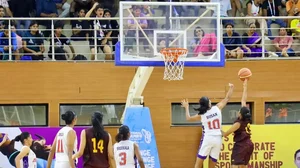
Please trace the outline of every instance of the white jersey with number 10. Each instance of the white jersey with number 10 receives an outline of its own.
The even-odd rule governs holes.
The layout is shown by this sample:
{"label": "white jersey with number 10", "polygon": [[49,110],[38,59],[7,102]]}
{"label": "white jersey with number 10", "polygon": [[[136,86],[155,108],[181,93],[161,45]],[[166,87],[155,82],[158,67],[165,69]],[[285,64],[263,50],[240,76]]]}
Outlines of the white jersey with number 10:
{"label": "white jersey with number 10", "polygon": [[134,149],[134,142],[129,140],[124,140],[126,141],[121,141],[118,143],[114,144],[114,156],[116,163],[116,167],[119,168],[135,168]]}
{"label": "white jersey with number 10", "polygon": [[205,114],[201,115],[201,119],[202,125],[204,129],[203,132],[205,136],[208,135],[222,135],[221,130],[222,120],[222,116],[221,111],[217,106],[213,106],[210,110],[208,110]]}

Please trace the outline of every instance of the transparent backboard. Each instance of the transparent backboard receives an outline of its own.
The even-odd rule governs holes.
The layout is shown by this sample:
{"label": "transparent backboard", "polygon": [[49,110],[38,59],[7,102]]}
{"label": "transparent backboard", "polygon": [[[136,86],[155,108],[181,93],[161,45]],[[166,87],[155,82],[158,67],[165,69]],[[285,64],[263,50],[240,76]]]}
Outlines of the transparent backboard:
{"label": "transparent backboard", "polygon": [[160,54],[160,50],[164,48],[184,48],[189,50],[188,54],[185,60],[185,66],[224,66],[224,48],[221,43],[221,38],[220,5],[219,3],[177,2],[120,2],[119,12],[120,18],[120,42],[117,44],[115,53],[117,66],[123,65],[128,66],[164,66],[162,55]]}

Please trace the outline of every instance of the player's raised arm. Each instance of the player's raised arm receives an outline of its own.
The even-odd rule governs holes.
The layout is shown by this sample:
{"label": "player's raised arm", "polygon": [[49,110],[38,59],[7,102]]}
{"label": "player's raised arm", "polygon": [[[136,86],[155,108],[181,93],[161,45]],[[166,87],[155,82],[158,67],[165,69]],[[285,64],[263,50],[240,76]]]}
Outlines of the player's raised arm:
{"label": "player's raised arm", "polygon": [[198,115],[190,116],[189,109],[189,104],[188,99],[183,99],[181,103],[181,106],[185,108],[186,120],[189,121],[199,121],[201,120],[201,116],[197,114]]}
{"label": "player's raised arm", "polygon": [[217,104],[217,107],[221,110],[226,106],[231,97],[233,92],[234,86],[233,84],[229,83],[229,89],[227,93],[225,98]]}
{"label": "player's raised arm", "polygon": [[141,156],[139,148],[137,144],[135,142],[134,145],[134,152],[136,157],[137,157],[140,167],[141,168],[145,168],[145,167],[142,156]]}
{"label": "player's raised arm", "polygon": [[245,79],[243,83],[243,93],[241,101],[241,105],[242,107],[246,107],[247,105],[246,106],[247,96],[247,81],[249,80]]}
{"label": "player's raised arm", "polygon": [[47,168],[50,168],[52,163],[53,158],[55,153],[56,147],[57,143],[56,145],[57,137],[58,136],[56,136],[52,144],[52,147],[51,147],[47,162]]}
{"label": "player's raised arm", "polygon": [[113,148],[111,135],[108,133],[109,137],[108,150],[108,157],[110,161],[110,168],[116,168],[116,164],[114,159]]}
{"label": "player's raised arm", "polygon": [[74,130],[70,130],[68,133],[67,145],[68,149],[69,165],[70,163],[71,168],[75,168],[75,163],[73,159],[72,158],[73,154],[74,146],[76,139],[76,132]]}
{"label": "player's raised arm", "polygon": [[74,160],[81,157],[83,155],[86,145],[86,131],[84,130],[81,131],[81,136],[80,147],[77,153],[75,153],[72,157],[73,161]]}
{"label": "player's raised arm", "polygon": [[230,129],[229,128],[226,132],[222,131],[222,135],[225,137],[226,137],[234,132],[240,128],[241,124],[238,122],[237,122],[233,124]]}

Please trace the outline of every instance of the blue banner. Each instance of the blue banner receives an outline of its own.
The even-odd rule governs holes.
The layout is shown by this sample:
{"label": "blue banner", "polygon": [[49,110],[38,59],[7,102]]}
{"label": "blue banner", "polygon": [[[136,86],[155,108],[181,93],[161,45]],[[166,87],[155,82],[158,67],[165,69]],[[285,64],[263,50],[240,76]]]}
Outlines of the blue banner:
{"label": "blue banner", "polygon": [[[138,144],[146,168],[160,168],[160,164],[156,141],[154,132],[151,118],[150,111],[148,107],[127,107],[126,112],[124,120],[124,125],[127,125],[130,129],[131,134],[130,139],[130,140],[135,142]],[[139,164],[137,168],[140,168]]]}

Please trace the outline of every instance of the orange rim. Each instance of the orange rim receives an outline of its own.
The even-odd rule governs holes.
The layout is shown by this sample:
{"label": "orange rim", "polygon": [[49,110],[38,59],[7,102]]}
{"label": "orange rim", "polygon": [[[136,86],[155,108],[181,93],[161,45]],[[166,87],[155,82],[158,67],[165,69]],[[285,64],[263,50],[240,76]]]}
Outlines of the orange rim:
{"label": "orange rim", "polygon": [[169,62],[177,62],[179,57],[183,55],[187,54],[188,50],[184,48],[163,48],[165,49],[161,49],[160,52],[163,56],[164,54],[165,60],[167,60]]}

